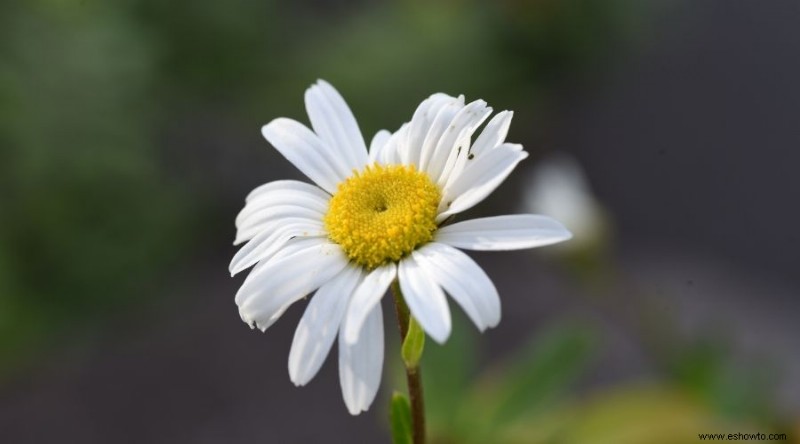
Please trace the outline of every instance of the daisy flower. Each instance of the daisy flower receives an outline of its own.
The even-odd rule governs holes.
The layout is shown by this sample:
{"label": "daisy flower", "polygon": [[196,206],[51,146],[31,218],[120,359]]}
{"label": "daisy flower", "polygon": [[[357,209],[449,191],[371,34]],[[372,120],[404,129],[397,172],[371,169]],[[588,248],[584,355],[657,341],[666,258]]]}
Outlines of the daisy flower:
{"label": "daisy flower", "polygon": [[283,179],[259,186],[247,196],[245,206],[236,219],[236,245],[247,242],[235,255],[229,267],[232,275],[254,266],[234,298],[242,319],[252,327],[266,330],[294,303],[314,291],[295,333],[289,357],[289,376],[298,387],[309,382],[320,368],[334,342],[338,338],[340,384],[346,406],[352,415],[368,409],[380,385],[384,351],[383,319],[380,301],[393,281],[397,279],[411,313],[430,337],[443,344],[451,332],[451,316],[445,292],[449,294],[481,331],[498,324],[501,316],[500,301],[494,285],[480,266],[457,248],[473,250],[509,250],[537,247],[567,240],[572,234],[557,221],[540,215],[511,215],[474,219],[448,224],[453,216],[476,205],[496,189],[527,154],[519,144],[504,143],[513,113],[504,110],[493,117],[473,142],[472,136],[493,111],[482,99],[465,104],[464,98],[435,93],[420,104],[410,121],[393,134],[379,130],[367,148],[356,120],[340,94],[327,82],[319,81],[305,92],[305,104],[312,129],[294,120],[279,117],[261,128],[264,138],[315,184]]}

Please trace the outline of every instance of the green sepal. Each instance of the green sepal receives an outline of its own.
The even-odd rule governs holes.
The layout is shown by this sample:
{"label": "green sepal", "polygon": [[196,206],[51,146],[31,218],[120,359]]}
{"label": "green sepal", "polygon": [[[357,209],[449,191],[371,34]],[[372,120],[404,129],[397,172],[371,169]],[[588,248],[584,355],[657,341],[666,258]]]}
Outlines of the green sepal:
{"label": "green sepal", "polygon": [[413,316],[409,316],[409,321],[408,330],[401,348],[401,356],[407,368],[412,369],[417,368],[418,365],[424,351],[425,337],[425,333]]}
{"label": "green sepal", "polygon": [[406,396],[399,392],[395,391],[392,396],[390,410],[390,418],[392,438],[393,444],[413,444],[410,404]]}

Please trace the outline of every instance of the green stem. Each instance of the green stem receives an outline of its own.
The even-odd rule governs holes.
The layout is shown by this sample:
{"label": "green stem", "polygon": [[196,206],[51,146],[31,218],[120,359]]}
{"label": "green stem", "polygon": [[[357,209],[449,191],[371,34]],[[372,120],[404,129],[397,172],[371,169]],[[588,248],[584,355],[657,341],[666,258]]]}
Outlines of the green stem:
{"label": "green stem", "polygon": [[[425,444],[426,440],[425,429],[424,403],[422,383],[419,369],[419,365],[412,367],[406,366],[404,362],[407,380],[411,410],[413,434],[413,444]],[[391,287],[394,298],[396,312],[401,338],[401,345],[405,339],[409,328],[410,313],[402,294],[398,280],[396,278]]]}

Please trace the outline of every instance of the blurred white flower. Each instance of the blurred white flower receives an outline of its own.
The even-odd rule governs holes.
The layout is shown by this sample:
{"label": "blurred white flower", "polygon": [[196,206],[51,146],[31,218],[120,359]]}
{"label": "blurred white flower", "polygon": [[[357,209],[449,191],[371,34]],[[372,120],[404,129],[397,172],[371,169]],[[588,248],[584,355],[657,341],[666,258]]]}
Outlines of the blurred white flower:
{"label": "blurred white flower", "polygon": [[606,231],[606,217],[604,209],[594,196],[584,172],[576,159],[566,153],[558,153],[540,161],[524,182],[522,205],[522,210],[544,214],[559,220],[572,232],[574,237],[572,241],[559,246],[560,250],[573,251],[598,245]]}
{"label": "blurred white flower", "polygon": [[451,331],[451,319],[445,291],[460,305],[480,330],[495,326],[500,320],[500,299],[490,279],[476,263],[457,248],[477,250],[507,250],[536,247],[564,241],[572,236],[559,222],[545,216],[513,215],[482,218],[445,225],[449,217],[472,207],[489,195],[527,155],[521,145],[504,143],[512,113],[503,111],[491,119],[472,145],[471,136],[492,111],[481,99],[465,105],[464,99],[436,93],[421,103],[410,121],[393,134],[386,131],[376,133],[368,152],[355,118],[337,90],[322,80],[305,92],[305,105],[314,131],[296,121],[280,117],[261,128],[265,139],[317,185],[289,180],[271,182],[252,190],[236,220],[236,245],[247,241],[229,264],[232,275],[254,266],[235,297],[243,321],[263,331],[275,322],[292,303],[315,291],[297,328],[289,357],[289,376],[296,385],[304,385],[316,374],[338,335],[340,380],[344,401],[352,415],[368,409],[380,385],[384,348],[383,318],[380,301],[393,280],[398,279],[410,312],[428,334],[439,343],[446,341]]}

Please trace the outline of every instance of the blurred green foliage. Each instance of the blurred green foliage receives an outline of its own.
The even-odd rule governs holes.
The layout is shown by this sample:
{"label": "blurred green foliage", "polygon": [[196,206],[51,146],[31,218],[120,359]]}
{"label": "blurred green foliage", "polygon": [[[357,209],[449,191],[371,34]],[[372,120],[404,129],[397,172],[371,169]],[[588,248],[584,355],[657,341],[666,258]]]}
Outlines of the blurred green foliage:
{"label": "blurred green foliage", "polygon": [[[542,332],[526,347],[518,351],[503,365],[495,367],[475,378],[475,370],[473,353],[475,340],[460,331],[472,332],[469,326],[458,316],[458,324],[447,344],[426,353],[422,366],[430,419],[429,427],[436,442],[480,443],[492,441],[507,428],[521,420],[529,420],[561,406],[565,396],[588,367],[595,345],[593,332],[581,323],[569,323],[555,326]],[[442,381],[455,380],[440,387]],[[463,377],[458,372],[467,373]]]}
{"label": "blurred green foliage", "polygon": [[194,129],[200,137],[213,137],[229,121],[250,129],[277,115],[302,116],[299,93],[317,77],[327,78],[344,91],[360,116],[366,138],[382,127],[397,128],[424,96],[438,90],[495,100],[503,106],[533,108],[534,98],[571,69],[601,56],[604,46],[625,32],[624,0],[516,1],[481,2],[476,0],[375,2],[290,2],[235,0],[231,2],[132,0],[105,2],[94,0],[9,0],[0,5],[0,227],[0,371],[37,347],[108,313],[116,307],[146,304],[176,263],[209,246],[208,227],[222,227],[231,222],[222,183],[231,177],[208,172],[209,163],[187,141],[178,137],[179,146],[168,146],[175,128],[198,115],[211,114],[222,122]]}
{"label": "blurred green foliage", "polygon": [[156,147],[152,145],[149,115],[155,104],[148,99],[154,75],[154,57],[143,29],[122,12],[104,3],[17,2],[5,5],[1,20],[0,103],[0,138],[4,147],[0,169],[3,183],[0,260],[3,291],[0,302],[0,356],[4,363],[46,334],[57,334],[74,320],[94,316],[118,301],[149,289],[146,280],[175,253],[179,219],[183,217],[177,195],[159,171]]}
{"label": "blurred green foliage", "polygon": [[708,333],[702,341],[681,345],[676,345],[672,355],[668,357],[668,376],[699,399],[703,400],[723,416],[732,421],[754,420],[764,423],[774,422],[780,416],[772,404],[777,392],[776,387],[779,378],[775,363],[765,357],[747,366],[737,362],[727,340]]}
{"label": "blurred green foliage", "polygon": [[594,357],[603,346],[603,329],[586,320],[553,323],[539,330],[525,346],[483,372],[478,373],[475,354],[477,337],[463,316],[455,316],[452,338],[443,346],[433,344],[422,362],[429,433],[434,444],[464,443],[545,444],[577,443],[618,444],[680,444],[697,442],[699,433],[741,432],[785,433],[791,425],[781,422],[759,397],[739,396],[744,386],[764,387],[751,380],[725,377],[731,367],[708,363],[719,362],[721,352],[713,346],[698,355],[690,353],[672,360],[676,367],[695,367],[703,370],[685,368],[683,376],[672,375],[664,380],[632,381],[593,390],[575,390],[597,364]]}

